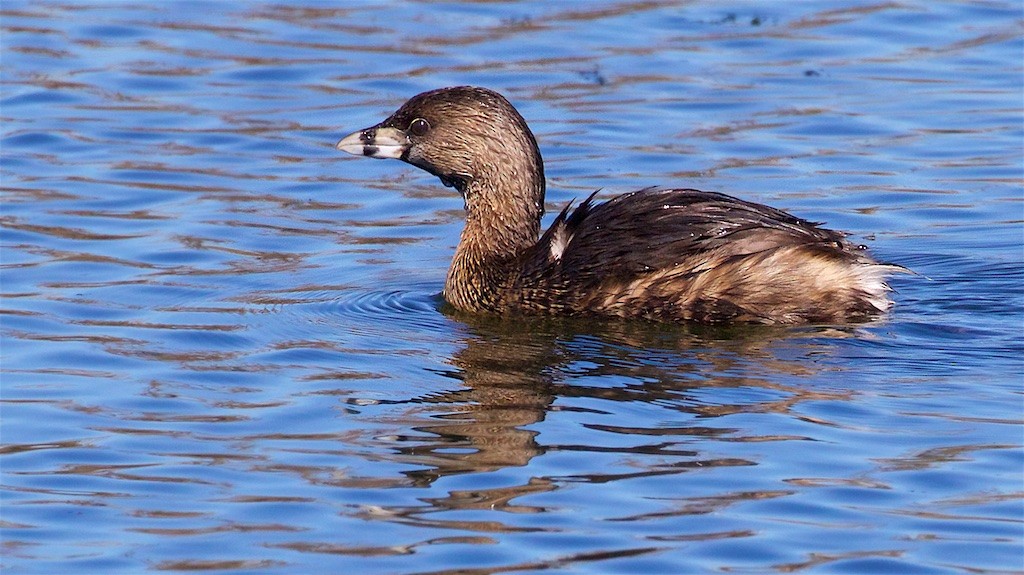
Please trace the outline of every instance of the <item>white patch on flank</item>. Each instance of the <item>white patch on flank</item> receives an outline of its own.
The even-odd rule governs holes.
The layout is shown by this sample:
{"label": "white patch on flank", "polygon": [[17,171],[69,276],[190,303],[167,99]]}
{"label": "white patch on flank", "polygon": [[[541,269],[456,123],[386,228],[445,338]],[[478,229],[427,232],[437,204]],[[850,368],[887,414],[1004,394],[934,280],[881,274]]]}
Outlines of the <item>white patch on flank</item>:
{"label": "white patch on flank", "polygon": [[869,303],[877,309],[884,312],[890,309],[893,303],[887,294],[893,290],[886,282],[886,276],[893,273],[907,273],[906,269],[901,267],[883,264],[858,265],[856,272],[860,281],[860,288],[867,294]]}
{"label": "white patch on flank", "polygon": [[550,254],[552,261],[558,261],[561,259],[565,249],[571,238],[571,237],[567,232],[566,226],[560,222],[553,235],[550,245],[551,254]]}

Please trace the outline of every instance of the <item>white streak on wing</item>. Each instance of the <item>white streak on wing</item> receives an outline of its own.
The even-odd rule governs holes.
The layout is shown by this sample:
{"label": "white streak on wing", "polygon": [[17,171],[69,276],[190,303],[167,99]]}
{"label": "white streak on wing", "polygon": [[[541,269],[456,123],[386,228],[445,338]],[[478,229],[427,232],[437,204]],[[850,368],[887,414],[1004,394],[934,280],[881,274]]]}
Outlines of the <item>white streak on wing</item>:
{"label": "white streak on wing", "polygon": [[566,247],[571,239],[571,237],[568,233],[565,224],[561,222],[559,222],[551,240],[550,247],[550,257],[552,261],[560,261]]}

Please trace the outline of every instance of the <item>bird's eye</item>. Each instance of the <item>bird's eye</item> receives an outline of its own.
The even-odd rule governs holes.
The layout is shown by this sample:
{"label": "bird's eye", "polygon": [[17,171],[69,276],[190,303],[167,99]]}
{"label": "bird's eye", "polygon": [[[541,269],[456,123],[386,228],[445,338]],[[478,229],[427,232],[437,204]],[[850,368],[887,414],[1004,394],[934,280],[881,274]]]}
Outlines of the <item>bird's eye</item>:
{"label": "bird's eye", "polygon": [[430,129],[430,125],[425,119],[421,118],[416,118],[410,123],[409,130],[410,133],[416,136],[422,136],[426,134]]}

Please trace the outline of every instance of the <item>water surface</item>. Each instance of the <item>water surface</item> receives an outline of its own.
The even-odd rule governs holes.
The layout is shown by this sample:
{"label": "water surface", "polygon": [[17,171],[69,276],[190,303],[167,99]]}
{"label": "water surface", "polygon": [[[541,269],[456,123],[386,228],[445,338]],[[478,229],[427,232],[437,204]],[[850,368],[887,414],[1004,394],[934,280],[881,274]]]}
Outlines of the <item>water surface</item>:
{"label": "water surface", "polygon": [[[1024,367],[1024,242],[1021,7],[1015,2],[785,3],[652,2],[96,3],[5,1],[0,12],[2,138],[0,516],[3,573],[123,573],[193,571],[237,573],[694,573],[707,572],[1024,573],[1022,390]],[[456,83],[485,85],[507,94],[534,128],[547,163],[549,212],[600,187],[602,198],[658,183],[738,194],[847,231],[879,257],[916,271],[893,279],[897,307],[881,322],[856,327],[730,328],[552,320],[496,321],[454,313],[437,298],[462,224],[461,200],[430,176],[402,164],[347,157],[332,148],[341,135],[375,123],[416,92]]]}

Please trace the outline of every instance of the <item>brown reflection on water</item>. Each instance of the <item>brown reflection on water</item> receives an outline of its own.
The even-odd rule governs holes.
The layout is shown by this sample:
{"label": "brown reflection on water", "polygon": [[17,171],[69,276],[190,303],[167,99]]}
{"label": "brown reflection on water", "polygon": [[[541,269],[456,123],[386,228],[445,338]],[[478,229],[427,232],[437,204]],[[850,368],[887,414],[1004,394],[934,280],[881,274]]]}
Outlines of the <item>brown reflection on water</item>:
{"label": "brown reflection on water", "polygon": [[870,550],[868,551],[855,551],[835,554],[813,553],[808,554],[808,559],[804,562],[774,565],[773,568],[778,571],[784,573],[789,573],[803,571],[811,569],[839,561],[851,559],[884,558],[898,558],[903,556],[907,552],[900,550]]}
{"label": "brown reflection on water", "polygon": [[444,537],[434,538],[411,544],[404,544],[373,546],[362,546],[299,542],[271,545],[274,547],[303,552],[366,557],[373,557],[403,555],[409,555],[415,553],[417,548],[428,545],[451,544],[494,544],[498,542],[492,538],[479,536],[466,536],[464,537]]}
{"label": "brown reflection on water", "polygon": [[1020,446],[1007,444],[983,444],[979,445],[969,444],[937,447],[909,454],[904,457],[882,459],[878,460],[880,471],[908,471],[921,470],[957,462],[970,461],[972,452],[1000,449],[1016,449]]}
{"label": "brown reflection on water", "polygon": [[554,399],[550,366],[561,362],[552,337],[539,337],[524,331],[501,335],[494,333],[475,333],[465,339],[466,346],[454,355],[451,362],[457,371],[450,375],[462,381],[465,388],[415,399],[431,412],[429,416],[437,422],[415,427],[417,431],[437,436],[437,442],[401,450],[420,459],[425,452],[430,454],[430,468],[412,475],[419,481],[431,481],[437,477],[468,472],[483,472],[510,466],[525,466],[532,458],[544,452],[535,440],[537,433],[526,427],[543,420]]}
{"label": "brown reflection on water", "polygon": [[286,567],[286,563],[281,561],[265,560],[190,560],[161,561],[153,565],[153,569],[160,571],[232,571],[259,570]]}
{"label": "brown reflection on water", "polygon": [[416,575],[484,575],[502,572],[537,572],[555,569],[564,569],[571,565],[583,563],[609,561],[639,556],[657,552],[663,550],[657,547],[636,547],[606,551],[573,553],[562,555],[549,560],[522,562],[489,569],[449,569],[420,572]]}
{"label": "brown reflection on water", "polygon": [[[808,440],[804,437],[741,435],[739,429],[712,426],[714,418],[742,412],[789,414],[801,401],[848,400],[850,394],[806,389],[767,380],[771,375],[805,375],[810,368],[774,358],[765,348],[780,335],[777,331],[721,332],[731,337],[716,340],[676,330],[670,338],[649,327],[604,326],[604,336],[594,338],[595,326],[587,326],[582,346],[571,323],[554,320],[511,322],[459,317],[467,325],[462,347],[449,360],[454,370],[444,374],[460,381],[461,387],[394,403],[409,405],[398,421],[407,421],[410,432],[396,436],[391,460],[419,467],[404,473],[414,486],[427,487],[443,477],[525,466],[539,456],[555,451],[588,454],[615,454],[632,462],[597,473],[592,463],[583,463],[578,475],[532,476],[517,484],[499,487],[449,491],[445,496],[422,499],[427,505],[364,508],[356,516],[430,528],[460,529],[478,532],[519,532],[536,528],[511,525],[503,521],[447,520],[436,514],[452,510],[497,510],[518,514],[547,512],[546,507],[516,502],[522,496],[553,491],[567,483],[605,483],[645,477],[668,476],[723,467],[753,467],[758,462],[744,458],[714,455],[705,440],[739,442]],[[677,410],[680,420],[695,424],[658,426],[652,423],[624,426],[582,423],[585,430],[642,438],[636,445],[610,445],[584,439],[580,444],[542,444],[534,427],[555,412],[590,413],[575,400],[596,400],[620,402],[653,402]],[[675,500],[670,509],[616,518],[620,521],[642,521],[668,516],[710,514],[736,503],[790,496],[795,490],[721,492],[712,497]],[[764,401],[711,405],[703,403],[695,393],[711,387],[760,389]],[[590,375],[635,383],[602,388],[585,384]],[[651,362],[649,354],[678,358],[678,362]],[[587,365],[580,378],[569,376],[578,364]],[[716,537],[747,537],[749,533],[721,533]]]}
{"label": "brown reflection on water", "polygon": [[[741,491],[705,497],[690,497],[681,499],[676,502],[672,509],[650,513],[630,515],[609,519],[611,521],[620,521],[627,522],[656,520],[674,516],[705,515],[722,512],[727,508],[736,504],[752,501],[773,499],[793,495],[796,491],[788,490],[766,490],[762,491]],[[734,537],[747,536],[751,533],[743,530],[719,537]]]}

